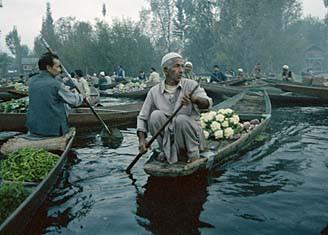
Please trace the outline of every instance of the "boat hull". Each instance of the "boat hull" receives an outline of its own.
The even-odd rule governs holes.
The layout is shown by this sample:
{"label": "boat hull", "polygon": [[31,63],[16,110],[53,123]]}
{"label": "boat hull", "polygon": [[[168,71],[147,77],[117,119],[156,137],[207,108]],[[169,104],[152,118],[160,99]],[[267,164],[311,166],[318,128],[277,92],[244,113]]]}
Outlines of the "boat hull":
{"label": "boat hull", "polygon": [[[107,124],[112,127],[121,127],[132,126],[136,124],[136,118],[141,108],[141,104],[134,104],[132,105],[126,105],[114,106],[99,108],[95,108],[95,110],[104,121]],[[69,116],[69,124],[79,129],[97,129],[101,128],[99,121],[95,116],[90,110],[89,108],[79,108],[73,109]],[[0,113],[0,118],[1,122],[0,131],[21,131],[23,132],[27,130],[26,125],[26,113]]]}
{"label": "boat hull", "polygon": [[52,189],[62,174],[63,168],[67,161],[68,153],[71,147],[74,140],[75,135],[75,131],[74,129],[71,136],[68,140],[67,144],[58,161],[54,167],[49,173],[47,177],[42,180],[39,184],[37,184],[32,192],[20,205],[0,226],[0,235],[18,234],[24,234],[24,230],[26,229],[28,224],[33,218],[33,216],[40,207],[45,200],[48,194]]}
{"label": "boat hull", "polygon": [[[242,100],[247,92],[244,92],[224,102],[215,107],[215,110],[222,108],[233,108],[244,122],[256,118],[261,120],[260,124],[253,129],[252,131],[242,134],[240,138],[236,140],[229,140],[217,142],[218,141],[212,141],[208,142],[208,151],[201,153],[200,159],[190,163],[183,162],[179,162],[172,164],[162,163],[155,160],[155,156],[151,156],[144,166],[144,171],[151,176],[164,177],[171,177],[186,176],[202,170],[210,170],[215,166],[220,165],[230,160],[239,156],[241,152],[249,148],[254,143],[257,136],[263,132],[269,123],[271,116],[271,103],[268,96],[264,91],[262,103],[261,101],[262,107],[260,107],[260,103],[255,99]],[[239,108],[233,105],[235,102],[240,102]],[[245,103],[249,103],[249,107],[245,107]]]}

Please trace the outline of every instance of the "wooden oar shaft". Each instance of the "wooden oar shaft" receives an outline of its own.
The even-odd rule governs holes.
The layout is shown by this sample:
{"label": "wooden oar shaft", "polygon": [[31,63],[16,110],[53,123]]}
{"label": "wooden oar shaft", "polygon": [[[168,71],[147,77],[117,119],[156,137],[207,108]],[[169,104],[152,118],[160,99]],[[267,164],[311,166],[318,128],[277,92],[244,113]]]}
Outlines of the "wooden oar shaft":
{"label": "wooden oar shaft", "polygon": [[[102,119],[96,112],[88,100],[85,98],[84,100],[85,102],[92,112],[101,123],[104,127],[110,136],[112,134],[105,122]],[[41,40],[44,45],[50,53],[55,54],[53,50],[52,50],[47,42],[44,38],[41,38]],[[73,82],[72,78],[68,71],[67,71],[65,67],[61,62],[61,65],[62,69],[68,78]],[[81,92],[77,86],[76,89],[81,95]]]}
{"label": "wooden oar shaft", "polygon": [[[180,105],[177,109],[164,124],[152,137],[146,144],[146,145],[147,150],[156,139],[160,134],[166,127],[177,114],[181,109],[183,106],[181,103]],[[130,172],[130,171],[135,164],[140,158],[143,154],[144,153],[139,153],[126,169],[126,172]],[[192,91],[191,90],[190,96],[194,93],[199,86],[198,84]]]}

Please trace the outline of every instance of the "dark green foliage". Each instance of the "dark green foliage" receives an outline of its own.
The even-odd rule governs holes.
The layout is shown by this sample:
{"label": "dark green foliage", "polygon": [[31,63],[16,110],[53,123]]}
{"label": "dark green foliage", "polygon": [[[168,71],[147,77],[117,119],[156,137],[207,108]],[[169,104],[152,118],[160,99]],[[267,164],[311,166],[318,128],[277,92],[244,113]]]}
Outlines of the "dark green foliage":
{"label": "dark green foliage", "polygon": [[22,63],[21,65],[23,53],[26,54],[26,46],[24,47],[21,46],[21,40],[18,34],[16,27],[14,26],[12,31],[7,34],[5,39],[6,41],[6,43],[10,51],[15,57],[19,75],[22,71]]}
{"label": "dark green foliage", "polygon": [[28,192],[24,189],[21,183],[4,183],[0,185],[0,224],[4,222],[4,221],[20,204],[28,196]]}
{"label": "dark green foliage", "polygon": [[[122,64],[128,76],[137,76],[139,70],[148,71],[150,67],[159,67],[160,59],[167,51],[178,51],[194,63],[194,71],[198,73],[210,73],[214,64],[223,65],[222,69],[229,67],[236,69],[241,66],[246,72],[252,72],[254,65],[259,62],[264,72],[280,73],[282,64],[288,64],[295,73],[304,70],[304,62],[305,50],[312,45],[320,46],[324,52],[327,48],[327,27],[323,21],[315,18],[301,18],[302,8],[300,0],[228,0],[211,0],[207,1],[191,0],[148,0],[149,6],[140,12],[140,20],[137,24],[129,20],[114,21],[112,25],[98,19],[94,26],[88,22],[82,22],[70,17],[62,18],[53,23],[49,3],[47,7],[46,17],[42,25],[41,34],[58,53],[63,63],[69,70],[80,69],[89,74],[102,71],[112,74],[118,65]],[[45,50],[39,41],[39,36],[35,41],[35,51],[38,55]]]}

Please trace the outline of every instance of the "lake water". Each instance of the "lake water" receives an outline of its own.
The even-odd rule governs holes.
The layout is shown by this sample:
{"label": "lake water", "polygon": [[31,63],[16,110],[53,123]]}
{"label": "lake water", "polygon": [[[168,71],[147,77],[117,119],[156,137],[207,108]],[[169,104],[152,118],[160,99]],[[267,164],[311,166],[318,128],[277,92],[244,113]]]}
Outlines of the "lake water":
{"label": "lake water", "polygon": [[34,220],[30,227],[35,232],[29,231],[28,234],[65,234],[69,235],[148,234],[293,234],[328,234],[328,107],[274,108],[268,133],[270,137],[264,144],[249,151],[238,160],[229,163],[208,173],[177,179],[159,179],[150,177],[143,172],[144,156],[134,167],[130,176],[123,171],[137,154],[137,139],[134,128],[124,131],[124,141],[119,149],[110,149],[103,145],[99,137],[95,137],[96,133],[79,136],[78,143],[80,147],[76,148],[77,158],[72,160],[62,179]]}

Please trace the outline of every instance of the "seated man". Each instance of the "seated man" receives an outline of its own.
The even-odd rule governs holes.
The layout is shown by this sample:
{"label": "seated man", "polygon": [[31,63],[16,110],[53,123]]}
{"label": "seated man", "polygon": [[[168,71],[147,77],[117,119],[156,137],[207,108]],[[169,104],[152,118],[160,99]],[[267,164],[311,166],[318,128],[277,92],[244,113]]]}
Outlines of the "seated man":
{"label": "seated man", "polygon": [[184,67],[185,65],[184,77],[190,79],[197,81],[198,80],[194,72],[192,71],[193,67],[192,63],[190,61],[186,61]]}
{"label": "seated man", "polygon": [[38,65],[41,73],[32,77],[29,83],[29,105],[27,115],[27,126],[30,134],[33,135],[48,137],[53,136],[61,136],[65,134],[69,131],[67,112],[65,108],[66,104],[74,106],[78,106],[82,104],[83,100],[83,96],[77,93],[71,92],[63,83],[56,79],[56,77],[61,71],[60,62],[57,55],[46,53],[39,59]]}
{"label": "seated man", "polygon": [[152,67],[151,70],[151,72],[149,76],[149,80],[147,80],[147,83],[151,85],[152,85],[156,84],[160,82],[160,77],[159,73],[157,73],[155,68]]}
{"label": "seated man", "polygon": [[146,77],[145,72],[141,70],[140,72],[139,70],[139,74],[138,79],[140,81],[146,81],[147,78]]}
{"label": "seated man", "polygon": [[292,74],[293,73],[289,70],[289,66],[288,65],[284,65],[282,68],[282,80],[287,81],[292,81],[294,80]]}
{"label": "seated man", "polygon": [[75,81],[74,79],[75,84],[80,92],[82,93],[82,95],[88,99],[90,99],[90,88],[88,83],[84,77],[83,78],[83,74],[82,70],[78,70],[80,69],[76,70],[75,71]]}
{"label": "seated man", "polygon": [[190,92],[198,85],[196,81],[183,78],[184,66],[182,56],[176,53],[168,53],[162,59],[161,65],[164,73],[165,79],[153,87],[148,93],[142,108],[137,119],[137,133],[139,140],[139,152],[144,154],[147,150],[145,145],[147,140],[145,140],[148,130],[153,136],[158,131],[180,105],[183,104],[184,106],[167,126],[157,139],[161,151],[160,156],[161,160],[165,159],[168,163],[174,163],[185,158],[191,161],[198,159],[200,152],[205,149],[205,140],[202,129],[198,121],[200,116],[199,109],[207,109],[211,107],[212,103],[212,99],[208,97],[204,89],[198,87],[191,97]]}
{"label": "seated man", "polygon": [[219,82],[226,81],[227,79],[227,78],[224,73],[221,72],[218,65],[214,65],[213,69],[214,68],[213,74],[212,72],[210,82]]}

